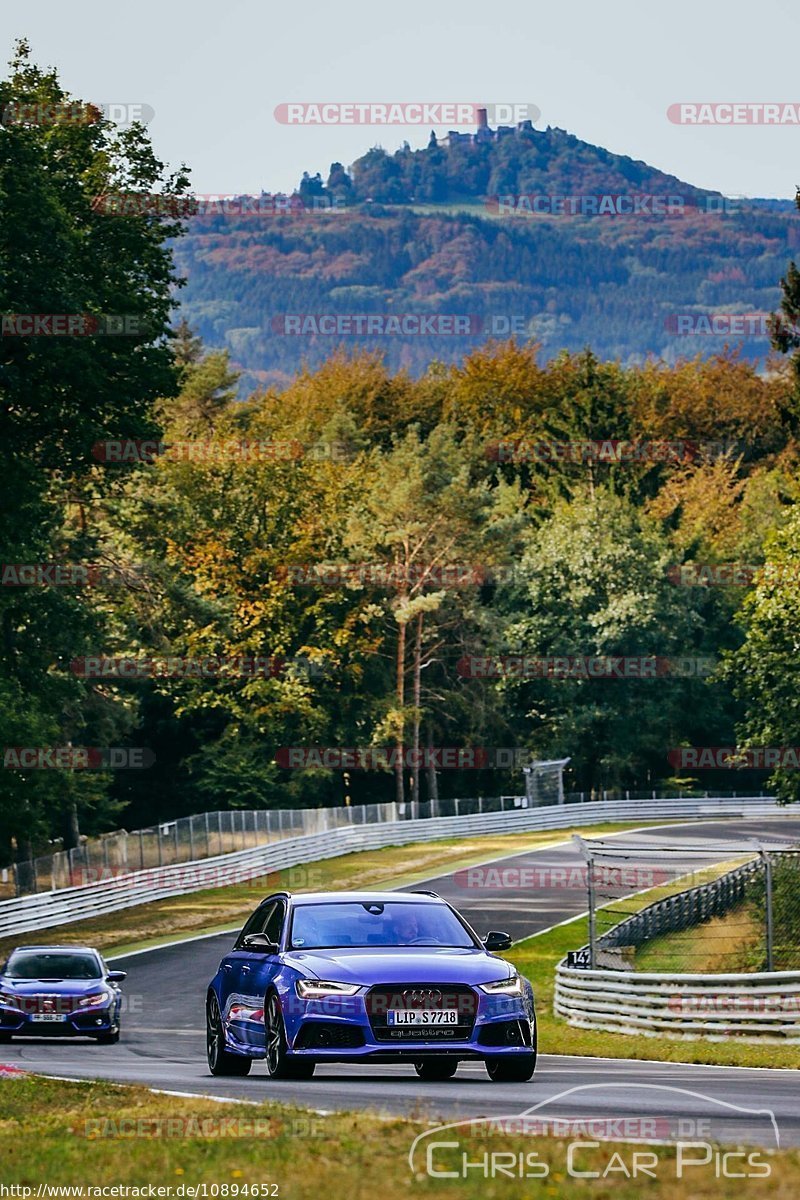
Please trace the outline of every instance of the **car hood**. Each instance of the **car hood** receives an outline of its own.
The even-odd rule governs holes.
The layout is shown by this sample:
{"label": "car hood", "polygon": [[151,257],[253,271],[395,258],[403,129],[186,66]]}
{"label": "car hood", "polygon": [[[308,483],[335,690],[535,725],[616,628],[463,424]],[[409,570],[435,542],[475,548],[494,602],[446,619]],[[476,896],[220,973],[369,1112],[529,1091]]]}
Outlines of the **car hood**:
{"label": "car hood", "polygon": [[425,982],[479,984],[509,977],[514,971],[507,962],[480,949],[413,947],[364,947],[351,949],[344,948],[325,950],[291,951],[285,957],[285,962],[305,975],[331,981],[356,984]]}
{"label": "car hood", "polygon": [[110,985],[103,979],[87,980],[61,980],[57,981],[35,980],[19,980],[11,979],[5,976],[0,976],[0,989],[11,995],[25,996],[36,995],[58,995],[80,997],[108,989]]}

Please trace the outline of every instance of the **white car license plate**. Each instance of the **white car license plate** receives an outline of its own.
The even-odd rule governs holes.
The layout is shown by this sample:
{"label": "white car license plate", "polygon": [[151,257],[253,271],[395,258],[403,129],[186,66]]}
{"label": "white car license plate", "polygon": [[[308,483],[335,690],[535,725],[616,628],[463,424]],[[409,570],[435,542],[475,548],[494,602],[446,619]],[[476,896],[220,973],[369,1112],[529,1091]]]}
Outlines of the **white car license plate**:
{"label": "white car license plate", "polygon": [[422,1026],[445,1025],[456,1025],[458,1020],[458,1013],[456,1009],[448,1010],[429,1010],[414,1009],[410,1010],[387,1010],[388,1025],[409,1025]]}
{"label": "white car license plate", "polygon": [[36,1013],[32,1014],[33,1021],[42,1022],[59,1022],[66,1021],[67,1017],[66,1014],[52,1013]]}

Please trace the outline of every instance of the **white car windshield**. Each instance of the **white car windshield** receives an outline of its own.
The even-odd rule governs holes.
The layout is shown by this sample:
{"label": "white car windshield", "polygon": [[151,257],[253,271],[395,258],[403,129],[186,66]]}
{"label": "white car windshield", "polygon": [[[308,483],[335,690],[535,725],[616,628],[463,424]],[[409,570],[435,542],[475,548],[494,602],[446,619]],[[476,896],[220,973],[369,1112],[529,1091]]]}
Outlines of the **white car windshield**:
{"label": "white car windshield", "polygon": [[412,902],[341,902],[301,905],[294,910],[290,943],[294,949],[315,949],[355,946],[424,946],[464,948],[474,948],[476,943],[456,915],[445,904],[416,904]]}

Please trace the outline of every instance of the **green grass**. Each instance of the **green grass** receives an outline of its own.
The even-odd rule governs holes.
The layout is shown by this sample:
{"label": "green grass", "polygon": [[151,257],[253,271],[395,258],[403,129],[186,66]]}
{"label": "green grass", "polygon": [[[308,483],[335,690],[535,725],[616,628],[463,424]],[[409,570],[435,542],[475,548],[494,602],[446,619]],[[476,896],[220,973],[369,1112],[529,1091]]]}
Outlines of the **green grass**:
{"label": "green grass", "polygon": [[[31,1077],[0,1081],[0,1183],[31,1188],[34,1197],[39,1184],[81,1188],[81,1195],[93,1197],[87,1186],[169,1187],[173,1197],[204,1184],[230,1200],[247,1195],[277,1195],[283,1200],[318,1200],[321,1193],[351,1200],[405,1200],[414,1196],[459,1200],[491,1200],[532,1195],[561,1200],[606,1200],[636,1200],[643,1194],[658,1200],[741,1198],[742,1179],[718,1179],[714,1161],[678,1180],[675,1148],[654,1145],[656,1179],[626,1178],[618,1163],[631,1167],[634,1153],[645,1147],[607,1143],[577,1153],[574,1169],[601,1173],[612,1167],[605,1181],[571,1177],[567,1163],[568,1143],[563,1139],[494,1133],[480,1138],[449,1129],[445,1139],[458,1147],[435,1152],[434,1169],[456,1171],[457,1178],[432,1178],[424,1171],[424,1153],[415,1158],[413,1172],[408,1160],[411,1143],[432,1124],[419,1113],[410,1118],[387,1118],[365,1113],[337,1113],[323,1116],[281,1104],[219,1104],[208,1099],[159,1095],[137,1087],[119,1087],[105,1083],[75,1083]],[[747,1195],[793,1200],[800,1191],[800,1151],[756,1152],[771,1175],[746,1180]],[[485,1178],[483,1170],[462,1170],[462,1154],[472,1163],[501,1150],[518,1157],[532,1155],[542,1178]],[[277,1192],[262,1187],[277,1184]]]}
{"label": "green grass", "polygon": [[688,930],[676,931],[648,941],[636,951],[635,970],[672,973],[693,972],[739,973],[759,970],[764,938],[763,928],[747,905],[740,905],[723,916],[715,917]]}

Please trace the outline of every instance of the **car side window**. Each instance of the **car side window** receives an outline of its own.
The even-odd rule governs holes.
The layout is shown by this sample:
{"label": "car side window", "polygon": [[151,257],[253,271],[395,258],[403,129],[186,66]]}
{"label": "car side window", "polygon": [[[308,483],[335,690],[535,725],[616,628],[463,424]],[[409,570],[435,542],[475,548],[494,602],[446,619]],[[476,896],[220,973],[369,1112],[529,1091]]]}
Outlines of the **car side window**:
{"label": "car side window", "polygon": [[263,931],[270,941],[277,945],[280,945],[285,915],[284,905],[280,902],[276,902],[268,916],[264,925]]}

